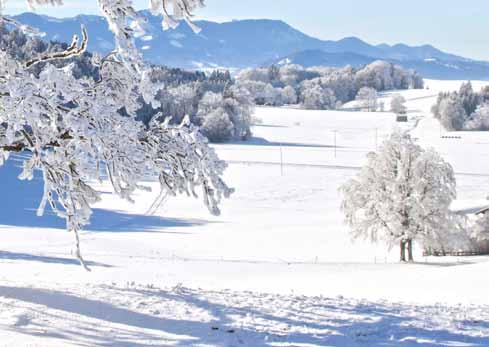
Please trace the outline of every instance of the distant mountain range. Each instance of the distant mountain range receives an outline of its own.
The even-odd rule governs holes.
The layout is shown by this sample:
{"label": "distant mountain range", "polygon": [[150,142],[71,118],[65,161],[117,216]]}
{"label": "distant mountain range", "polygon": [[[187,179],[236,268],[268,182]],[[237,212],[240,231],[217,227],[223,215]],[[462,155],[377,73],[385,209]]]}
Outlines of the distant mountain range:
{"label": "distant mountain range", "polygon": [[[414,47],[401,44],[393,45],[371,45],[355,37],[346,38],[338,41],[326,41],[311,37],[295,29],[282,21],[270,20],[243,20],[221,23],[197,20],[196,24],[203,30],[197,35],[184,22],[177,29],[165,31],[161,30],[161,18],[152,16],[148,11],[140,13],[148,19],[147,35],[138,39],[137,43],[147,60],[153,63],[189,69],[220,68],[242,68],[263,66],[273,64],[296,63],[307,67],[321,65],[338,67],[347,65],[360,66],[379,59],[391,61],[407,68],[414,68],[427,78],[446,79],[489,79],[489,62],[478,61],[443,52],[430,45]],[[104,54],[113,49],[113,35],[108,29],[105,19],[99,16],[81,15],[71,18],[61,19],[30,13],[25,13],[14,17],[19,21],[36,27],[46,33],[46,39],[69,42],[73,33],[79,33],[81,24],[86,26],[90,35],[89,50]]]}

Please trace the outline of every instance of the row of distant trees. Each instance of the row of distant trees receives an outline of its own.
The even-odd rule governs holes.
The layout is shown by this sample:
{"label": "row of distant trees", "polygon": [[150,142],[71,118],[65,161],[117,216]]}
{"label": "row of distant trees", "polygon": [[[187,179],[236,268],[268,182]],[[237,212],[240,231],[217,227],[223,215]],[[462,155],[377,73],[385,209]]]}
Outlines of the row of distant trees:
{"label": "row of distant trees", "polygon": [[478,92],[474,92],[471,82],[467,82],[462,85],[459,91],[455,92],[443,92],[438,95],[437,103],[433,106],[432,111],[434,115],[440,122],[445,129],[450,131],[469,130],[478,130],[489,131],[489,87],[484,87]]}
{"label": "row of distant trees", "polygon": [[[300,104],[307,109],[334,109],[349,101],[357,99],[360,107],[372,112],[382,107],[377,102],[378,92],[385,90],[415,88],[423,88],[423,80],[417,73],[383,61],[377,61],[362,68],[332,68],[320,67],[307,69],[297,65],[276,66],[244,70],[234,80],[228,71],[215,71],[208,74],[197,71],[193,72],[160,66],[152,66],[151,79],[160,86],[156,99],[160,106],[147,105],[141,100],[142,108],[136,112],[145,124],[156,118],[160,123],[171,117],[170,123],[178,124],[187,115],[192,123],[200,127],[202,133],[212,142],[221,142],[248,139],[251,135],[251,122],[254,104],[276,106]],[[0,24],[0,48],[20,60],[28,60],[43,53],[63,51],[68,48],[68,44],[56,42],[46,42],[36,37],[28,36],[18,30],[10,30]],[[92,62],[96,55],[87,52],[82,55],[70,59],[75,77],[80,78],[87,77],[98,78],[99,68]],[[45,64],[41,63],[32,68],[32,72],[37,75],[44,69]],[[66,61],[60,62],[53,61],[52,64],[66,64]]]}
{"label": "row of distant trees", "polygon": [[391,101],[390,105],[387,105],[382,101],[379,102],[379,93],[374,88],[368,87],[362,87],[358,92],[356,98],[356,105],[355,109],[359,109],[363,111],[372,112],[380,111],[382,112],[387,111],[387,108],[390,107],[389,111],[393,112],[399,115],[405,114],[407,110],[405,105],[406,101],[402,95],[398,94],[393,94],[391,97]]}
{"label": "row of distant trees", "polygon": [[241,72],[237,77],[237,83],[246,88],[254,98],[256,104],[261,105],[280,106],[290,104],[299,104],[308,109],[335,109],[359,96],[361,98],[369,93],[365,99],[374,100],[372,92],[400,89],[418,89],[423,88],[423,78],[413,70],[406,70],[399,66],[385,61],[376,61],[361,68],[348,67],[340,68],[319,67],[307,68],[297,65],[272,66],[267,68],[248,69]]}
{"label": "row of distant trees", "polygon": [[[232,140],[245,140],[251,136],[251,118],[254,106],[253,99],[246,89],[235,83],[228,71],[215,71],[207,75],[201,72],[195,72],[192,80],[178,77],[190,73],[177,69],[171,69],[159,66],[154,66],[152,79],[162,86],[155,99],[161,104],[156,108],[148,106],[138,111],[140,117],[146,124],[155,118],[164,121],[170,114],[174,123],[179,123],[184,117],[188,116],[193,124],[198,125],[205,136],[212,142],[224,142]],[[169,78],[169,74],[178,76],[176,78]]]}

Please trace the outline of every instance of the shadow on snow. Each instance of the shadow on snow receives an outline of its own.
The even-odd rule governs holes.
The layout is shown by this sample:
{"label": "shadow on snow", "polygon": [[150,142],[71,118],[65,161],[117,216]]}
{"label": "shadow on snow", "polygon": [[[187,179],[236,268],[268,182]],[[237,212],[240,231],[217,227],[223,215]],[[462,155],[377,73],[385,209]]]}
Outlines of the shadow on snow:
{"label": "shadow on snow", "polygon": [[[228,144],[247,146],[273,146],[280,147],[278,146],[287,147],[295,147],[316,148],[335,148],[335,145],[329,145],[309,143],[291,142],[285,142],[269,141],[264,138],[258,137],[253,137],[245,141],[229,142]],[[336,146],[336,148],[347,148],[340,146]]]}
{"label": "shadow on snow", "polygon": [[[36,255],[25,253],[12,252],[4,251],[0,251],[0,260],[17,260],[39,262],[43,263],[54,264],[73,265],[80,266],[80,262],[76,259],[72,258],[56,257],[50,256]],[[97,262],[89,261],[85,261],[86,264],[91,267],[104,267],[108,268],[113,266],[111,265]]]}
{"label": "shadow on snow", "polygon": [[[50,209],[46,208],[44,215],[40,218],[35,214],[42,197],[43,191],[43,182],[38,174],[32,181],[22,181],[17,178],[21,171],[19,159],[13,156],[4,166],[0,167],[0,225],[33,228],[48,228],[65,230],[66,226],[65,221],[54,214]],[[114,232],[138,232],[159,231],[164,229],[206,224],[206,221],[194,220],[184,220],[132,214],[117,211],[101,209],[94,209],[90,225],[85,228],[89,231]]]}
{"label": "shadow on snow", "polygon": [[[380,303],[352,302],[342,299],[330,300],[318,297],[313,305],[310,297],[307,307],[303,307],[304,298],[285,297],[279,302],[263,295],[245,292],[246,299],[238,300],[232,292],[214,293],[225,297],[220,300],[206,298],[202,293],[183,288],[176,288],[172,291],[105,288],[104,295],[111,293],[109,297],[126,298],[125,303],[118,305],[92,298],[86,298],[67,292],[32,288],[0,286],[0,297],[15,301],[12,305],[18,305],[33,319],[25,318],[23,323],[3,327],[12,331],[33,336],[59,338],[75,344],[106,346],[151,346],[155,344],[162,346],[195,346],[199,345],[222,346],[312,346],[414,346],[439,347],[453,345],[489,346],[489,338],[485,336],[472,336],[466,332],[475,326],[480,327],[487,322],[453,322],[464,325],[456,333],[441,327],[429,327],[422,323],[412,310],[421,311],[423,320],[434,313],[435,307],[408,307]],[[147,311],[152,303],[162,303],[166,308],[179,304],[188,305],[211,319],[176,319],[163,317],[159,311],[147,312],[135,312],[134,306]],[[53,326],[51,319],[65,319],[69,320],[68,324]],[[43,319],[37,319],[41,312]]]}

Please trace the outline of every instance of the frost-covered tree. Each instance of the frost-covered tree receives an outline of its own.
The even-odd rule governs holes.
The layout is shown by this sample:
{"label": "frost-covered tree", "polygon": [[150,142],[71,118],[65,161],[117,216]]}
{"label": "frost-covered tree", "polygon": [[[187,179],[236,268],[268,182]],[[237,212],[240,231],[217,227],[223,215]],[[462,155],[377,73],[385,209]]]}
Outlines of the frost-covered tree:
{"label": "frost-covered tree", "polygon": [[266,84],[265,89],[264,87],[262,98],[263,96],[263,103],[264,105],[273,106],[279,106],[283,105],[282,95],[282,91],[281,88],[275,88],[272,84],[268,83],[270,84]]}
{"label": "frost-covered tree", "polygon": [[479,92],[474,92],[470,81],[462,84],[458,92],[448,93],[439,93],[436,104],[432,108],[432,112],[436,118],[440,120],[441,124],[448,130],[454,131],[463,130],[473,130],[488,131],[489,127],[487,117],[487,113],[489,101],[489,88],[485,87]]}
{"label": "frost-covered tree", "polygon": [[[172,102],[167,105],[170,106],[166,111],[165,116],[171,117],[172,122],[180,123],[184,117],[192,115],[196,113],[197,98],[196,91],[193,85],[189,84],[184,84],[168,89],[168,99]],[[161,104],[162,99],[158,99]]]}
{"label": "frost-covered tree", "polygon": [[265,105],[266,101],[265,95],[266,97],[265,89],[267,85],[267,84],[263,82],[243,79],[237,79],[237,80],[236,84],[246,89],[252,97],[256,105]]}
{"label": "frost-covered tree", "polygon": [[282,89],[282,99],[285,104],[290,104],[288,105],[295,104],[296,104],[298,99],[297,94],[294,88],[290,86],[287,86]]}
{"label": "frost-covered tree", "polygon": [[465,124],[465,129],[470,130],[489,131],[489,104],[483,104],[478,106],[474,113],[468,119]]}
{"label": "frost-covered tree", "polygon": [[393,82],[390,73],[391,68],[391,64],[383,61],[377,61],[366,66],[362,69],[358,71],[355,77],[355,82],[358,90],[364,87],[369,87],[378,90],[393,89]]}
{"label": "frost-covered tree", "polygon": [[405,70],[400,66],[384,61],[376,61],[357,71],[355,78],[355,82],[358,89],[365,87],[370,87],[376,89],[377,91],[399,89],[419,89],[423,88],[423,80],[414,70]]}
{"label": "frost-covered tree", "polygon": [[[219,202],[233,191],[220,179],[226,166],[217,156],[204,137],[185,118],[180,125],[170,125],[169,122],[144,124],[136,120],[137,111],[141,106],[141,100],[154,107],[160,106],[155,96],[161,86],[151,80],[151,69],[143,61],[135,46],[134,35],[143,32],[144,21],[134,9],[130,0],[97,0],[101,10],[115,36],[116,49],[107,56],[93,59],[98,71],[97,77],[74,78],[73,72],[74,64],[69,64],[69,59],[85,53],[89,35],[83,28],[83,37],[74,37],[71,45],[61,52],[50,52],[25,61],[0,51],[0,165],[13,153],[26,152],[20,180],[32,179],[35,171],[40,171],[44,181],[44,192],[37,214],[42,215],[47,205],[59,216],[66,220],[67,229],[75,234],[77,258],[84,264],[79,246],[79,230],[89,223],[92,204],[100,199],[100,193],[92,185],[93,181],[107,176],[115,192],[122,198],[130,200],[133,192],[143,188],[142,183],[150,174],[158,178],[162,194],[175,195],[181,193],[197,195],[196,188],[200,187],[204,202],[212,213],[219,214]],[[150,0],[152,13],[163,15],[162,28],[175,27],[180,19],[187,20],[194,30],[199,30],[190,21],[191,11],[204,4],[201,0]],[[38,31],[1,14],[8,1],[0,0],[0,22],[36,36]],[[30,5],[62,4],[62,0],[27,0]],[[41,63],[46,65],[37,75],[32,72]]]}
{"label": "frost-covered tree", "polygon": [[222,107],[223,101],[223,95],[221,94],[216,93],[212,92],[206,92],[202,98],[199,103],[199,110],[198,117],[202,118],[206,117],[204,116],[209,113],[218,108]]}
{"label": "frost-covered tree", "polygon": [[232,139],[239,140],[245,140],[251,136],[251,116],[253,109],[253,104],[250,96],[246,89],[239,86],[231,86],[225,90],[222,95],[210,92],[206,93],[199,104],[199,111],[197,115],[203,134],[207,136],[211,141],[218,142],[224,142]]}
{"label": "frost-covered tree", "polygon": [[472,229],[471,237],[476,241],[488,241],[489,239],[489,213],[484,213],[478,217],[473,226]]}
{"label": "frost-covered tree", "polygon": [[459,95],[460,100],[465,111],[466,115],[470,115],[475,111],[477,107],[480,103],[480,97],[473,89],[472,85],[470,81],[462,84],[459,90],[458,97]]}
{"label": "frost-covered tree", "polygon": [[482,103],[489,103],[489,86],[486,86],[482,88],[479,94],[480,95],[479,100]]}
{"label": "frost-covered tree", "polygon": [[333,91],[329,88],[324,88],[321,84],[315,83],[311,86],[305,87],[302,93],[303,99],[303,106],[307,109],[319,110],[324,109],[335,109],[337,100]]}
{"label": "frost-covered tree", "polygon": [[364,87],[359,90],[359,91],[355,99],[359,102],[359,106],[369,112],[374,112],[377,110],[378,104],[377,102],[378,98],[377,91],[373,88],[368,87]]}
{"label": "frost-covered tree", "polygon": [[292,64],[288,64],[280,67],[280,78],[281,82],[288,86],[294,87],[296,86],[305,79],[305,73],[306,75],[305,69],[301,66]]}
{"label": "frost-covered tree", "polygon": [[405,114],[407,110],[407,109],[405,105],[406,101],[404,97],[402,95],[398,94],[397,94],[393,96],[391,100],[391,111],[397,114]]}
{"label": "frost-covered tree", "polygon": [[383,144],[377,153],[370,153],[366,164],[358,175],[339,188],[343,195],[342,209],[346,222],[351,227],[351,234],[354,239],[360,238],[369,239],[374,242],[383,241],[391,247],[397,244],[400,245],[400,261],[413,261],[413,240],[427,247],[442,248],[452,241],[452,233],[457,230],[456,217],[450,212],[449,207],[456,194],[456,184],[452,167],[447,163],[433,150],[425,150],[415,143],[408,134],[396,131]]}
{"label": "frost-covered tree", "polygon": [[450,131],[455,131],[460,130],[463,128],[467,115],[465,111],[461,100],[456,93],[449,97],[442,100],[438,107],[439,116],[440,122],[444,128]]}
{"label": "frost-covered tree", "polygon": [[249,69],[245,69],[240,72],[237,76],[237,79],[241,81],[252,81],[264,83],[266,84],[271,82],[269,74],[267,69],[261,68],[254,69],[250,68]]}
{"label": "frost-covered tree", "polygon": [[231,121],[229,116],[223,108],[219,107],[210,111],[205,116],[202,123],[201,129],[204,134],[215,142],[225,142],[233,138],[233,124]]}
{"label": "frost-covered tree", "polygon": [[247,90],[238,85],[234,85],[225,89],[223,93],[224,107],[230,118],[233,125],[233,135],[235,140],[247,140],[252,135],[251,130],[251,117],[254,111],[254,104],[251,96]]}

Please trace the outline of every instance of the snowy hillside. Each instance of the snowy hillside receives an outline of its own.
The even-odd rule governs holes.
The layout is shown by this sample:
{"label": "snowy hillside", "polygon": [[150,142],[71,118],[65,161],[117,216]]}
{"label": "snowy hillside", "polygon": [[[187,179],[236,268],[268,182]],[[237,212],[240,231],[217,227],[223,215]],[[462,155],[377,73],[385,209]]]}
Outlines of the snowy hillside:
{"label": "snowy hillside", "polygon": [[[0,254],[0,346],[24,345],[43,346],[309,346],[489,346],[488,286],[489,258],[425,258],[417,251],[415,264],[399,265],[397,252],[363,242],[351,243],[339,209],[340,199],[338,187],[357,172],[369,151],[374,150],[396,125],[394,114],[333,111],[307,111],[289,108],[258,108],[254,116],[262,121],[254,127],[254,138],[248,142],[215,146],[220,156],[230,163],[225,180],[238,191],[223,206],[221,217],[211,217],[199,201],[186,198],[171,199],[149,212],[155,193],[139,193],[135,205],[121,201],[113,195],[105,184],[99,185],[105,196],[97,206],[92,224],[81,236],[83,253],[92,271],[85,273],[70,253],[73,237],[66,232],[62,221],[52,217],[39,218],[34,215],[43,191],[39,178],[27,183],[16,180],[20,170],[15,158],[0,170],[3,198],[0,202],[0,229],[2,244]],[[426,81],[429,89],[403,91],[411,120],[407,125],[423,145],[435,147],[455,168],[460,200],[481,201],[489,194],[488,133],[458,132],[459,139],[443,139],[439,135],[447,135],[429,113],[438,91],[458,89],[460,81]],[[485,83],[473,82],[475,90]],[[392,92],[382,96],[388,102]]]}

